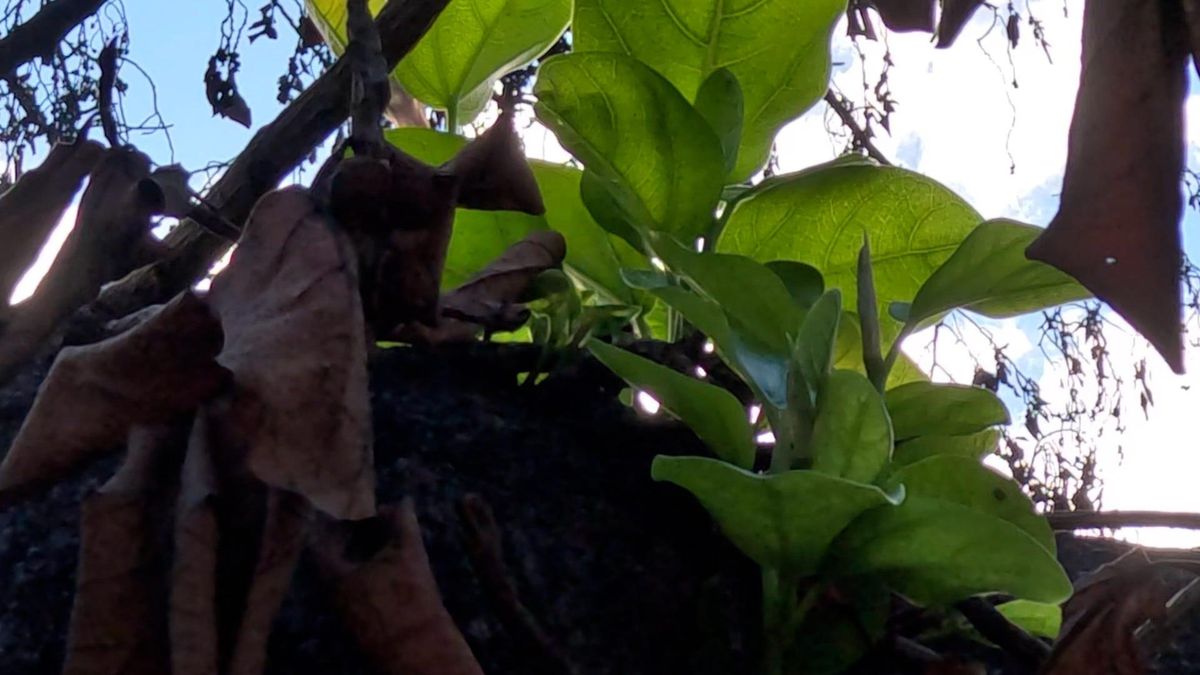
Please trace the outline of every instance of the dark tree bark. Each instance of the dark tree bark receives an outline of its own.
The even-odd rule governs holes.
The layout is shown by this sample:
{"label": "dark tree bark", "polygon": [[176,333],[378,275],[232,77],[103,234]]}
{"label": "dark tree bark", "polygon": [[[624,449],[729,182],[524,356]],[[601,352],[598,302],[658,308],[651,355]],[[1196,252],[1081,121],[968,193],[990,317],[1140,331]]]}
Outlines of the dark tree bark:
{"label": "dark tree bark", "polygon": [[72,29],[99,10],[106,0],[57,0],[46,6],[30,19],[14,28],[10,34],[0,39],[0,75],[10,74],[23,64],[37,57],[48,58],[57,50],[59,43]]}

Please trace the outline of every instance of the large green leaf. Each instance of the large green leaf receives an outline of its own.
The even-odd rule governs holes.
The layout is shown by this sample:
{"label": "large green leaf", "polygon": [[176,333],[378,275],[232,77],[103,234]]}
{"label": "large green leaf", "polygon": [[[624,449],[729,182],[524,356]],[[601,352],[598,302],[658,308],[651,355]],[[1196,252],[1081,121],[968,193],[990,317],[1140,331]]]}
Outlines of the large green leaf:
{"label": "large green leaf", "polygon": [[856,306],[856,269],[864,231],[869,235],[881,325],[885,338],[894,337],[900,325],[886,314],[888,303],[912,300],[923,284],[982,220],[975,210],[952,192],[931,179],[900,168],[837,164],[772,180],[736,205],[719,239],[717,250],[763,261],[785,258],[808,263],[822,272],[828,288],[841,288],[847,308]]}
{"label": "large green leaf", "polygon": [[713,219],[715,205],[720,196],[724,175],[720,142],[709,124],[670,83],[639,61],[619,54],[577,53],[548,58],[540,69],[534,91],[538,98],[535,108],[540,120],[555,133],[562,145],[605,182],[622,211],[639,227],[670,232],[689,243],[706,232]]}
{"label": "large green leaf", "polygon": [[724,389],[683,374],[614,346],[594,340],[587,344],[592,354],[632,386],[648,393],[667,410],[690,427],[719,458],[743,468],[752,468],[755,456],[755,445],[746,410],[734,396]]}
{"label": "large green leaf", "polygon": [[724,159],[724,168],[727,173],[735,168],[741,138],[744,113],[744,101],[740,84],[736,78],[729,70],[722,68],[712,72],[704,81],[695,98],[694,106],[709,124],[719,138]]}
{"label": "large green leaf", "polygon": [[868,483],[873,482],[889,461],[892,450],[892,429],[883,399],[865,375],[851,371],[837,370],[830,375],[821,393],[817,416],[811,439],[812,466],[813,470],[859,482]]}
{"label": "large green leaf", "polygon": [[963,242],[949,259],[925,282],[911,304],[908,321],[916,325],[952,309],[961,308],[997,318],[1017,315],[1089,297],[1088,291],[1069,276],[1050,265],[1027,259],[1024,251],[1043,230],[1037,227],[1007,220],[992,220],[979,225]]}
{"label": "large green leaf", "polygon": [[1053,554],[1056,549],[1054,535],[1046,519],[1035,512],[1032,502],[1021,490],[1017,483],[993,471],[974,459],[960,456],[942,455],[928,458],[901,468],[891,475],[890,480],[893,485],[903,484],[909,499],[930,499],[955,503],[1009,522],[1027,533]]}
{"label": "large green leaf", "polygon": [[921,605],[949,604],[979,593],[1002,592],[1021,598],[1057,604],[1071,595],[1072,585],[1052,553],[1026,532],[1009,522],[952,502],[915,498],[910,498],[897,507],[872,509],[852,523],[834,545],[824,570],[834,576],[868,575],[881,578],[899,592]]}
{"label": "large green leaf", "polygon": [[554,44],[572,19],[573,0],[451,0],[424,37],[401,62],[395,72],[398,79],[412,96],[433,107],[446,110],[461,123],[465,124],[478,113],[491,93],[492,86],[498,77],[532,61]]}
{"label": "large green leaf", "polygon": [[756,474],[717,460],[695,457],[660,457],[653,462],[652,475],[656,480],[672,482],[690,491],[711,514],[731,541],[748,556],[763,566],[793,577],[805,576],[815,572],[831,541],[854,519],[868,509],[897,502],[900,497],[888,495],[878,488],[811,471],[792,471],[769,475]]}
{"label": "large green leaf", "polygon": [[1008,410],[996,395],[983,388],[963,385],[914,382],[889,390],[885,396],[892,421],[896,439],[900,441],[925,435],[961,435],[972,434],[1010,421]]}
{"label": "large green leaf", "polygon": [[688,100],[694,100],[703,82],[716,70],[726,68],[740,81],[745,103],[743,137],[736,167],[729,182],[743,181],[763,166],[777,130],[816,103],[827,90],[830,72],[830,40],[834,27],[846,8],[846,0],[643,0],[578,0],[574,29],[575,47],[577,51],[622,52],[642,60],[669,79]]}
{"label": "large green leaf", "polygon": [[766,263],[766,266],[780,278],[798,306],[806,310],[812,306],[822,295],[825,290],[824,280],[819,271],[809,265],[789,260],[779,260]]}
{"label": "large green leaf", "polygon": [[933,456],[946,455],[965,457],[979,461],[985,456],[995,451],[1000,438],[1000,432],[994,429],[988,429],[977,433],[962,435],[933,435],[919,436],[903,442],[896,446],[893,454],[892,465],[898,467],[914,463]]}
{"label": "large green leaf", "polygon": [[[642,296],[622,281],[619,269],[649,264],[646,257],[621,240],[608,234],[593,221],[580,199],[581,171],[571,167],[531,159],[530,165],[545,202],[546,214],[540,217],[513,212],[488,212],[460,209],[456,213],[455,227],[447,260],[446,285],[452,287],[468,278],[532,230],[548,227],[562,233],[568,241],[566,266],[590,288],[602,294],[612,301],[632,305],[644,304]],[[408,154],[429,164],[438,165],[450,160],[469,140],[460,136],[421,128],[401,128],[384,132],[388,141]]]}
{"label": "large green leaf", "polygon": [[1014,600],[996,606],[997,610],[1010,621],[1033,635],[1053,640],[1057,638],[1061,628],[1062,620],[1062,609],[1058,604],[1042,603],[1025,600]]}
{"label": "large green leaf", "polygon": [[[865,374],[860,321],[856,312],[844,312],[839,326],[834,359],[834,368],[852,370]],[[896,387],[913,382],[928,380],[928,376],[905,354],[901,352],[888,378],[888,386]]]}

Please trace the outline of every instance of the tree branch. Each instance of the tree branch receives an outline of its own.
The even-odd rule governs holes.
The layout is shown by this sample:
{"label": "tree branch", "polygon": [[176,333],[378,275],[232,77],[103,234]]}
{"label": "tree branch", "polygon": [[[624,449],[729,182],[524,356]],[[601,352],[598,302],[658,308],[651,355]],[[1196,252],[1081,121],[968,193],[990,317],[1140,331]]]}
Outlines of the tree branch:
{"label": "tree branch", "polygon": [[985,599],[978,597],[973,597],[954,605],[971,624],[986,638],[1033,669],[1037,669],[1049,657],[1051,650],[1050,646],[1026,632],[1010,621]]}
{"label": "tree branch", "polygon": [[1086,529],[1111,529],[1125,527],[1167,527],[1193,529],[1200,529],[1200,513],[1187,513],[1148,511],[1074,511],[1070,512],[1054,512],[1046,515],[1053,529],[1063,531]]}
{"label": "tree branch", "polygon": [[860,126],[850,110],[845,104],[832,90],[828,90],[823,99],[839,117],[843,123],[850,131],[858,145],[863,148],[872,159],[885,166],[895,166],[892,162],[875,146],[869,134]]}
{"label": "tree branch", "polygon": [[[273,122],[261,128],[205,196],[225,219],[236,224],[243,222],[260,196],[273,188],[349,116],[352,67],[349,59],[344,55],[295,100]],[[103,319],[116,318],[148,304],[165,301],[200,278],[229,246],[229,241],[214,235],[193,220],[184,220],[164,240],[172,252],[164,261],[138,270],[105,290],[89,310],[89,315]],[[390,70],[418,42],[449,0],[391,0],[378,15],[376,21],[387,65]]]}
{"label": "tree branch", "polygon": [[48,58],[54,53],[59,43],[72,29],[99,10],[106,0],[56,0],[47,5],[27,21],[14,28],[10,34],[0,40],[0,74],[9,74],[25,63],[36,57]]}

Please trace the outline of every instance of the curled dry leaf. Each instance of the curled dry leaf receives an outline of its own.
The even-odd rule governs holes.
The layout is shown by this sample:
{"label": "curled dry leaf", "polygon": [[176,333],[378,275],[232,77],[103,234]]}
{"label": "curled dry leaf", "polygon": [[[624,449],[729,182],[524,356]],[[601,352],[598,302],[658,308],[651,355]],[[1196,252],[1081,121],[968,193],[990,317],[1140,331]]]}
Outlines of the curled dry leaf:
{"label": "curled dry leaf", "polygon": [[267,514],[263,529],[254,571],[237,634],[232,660],[228,672],[232,675],[260,675],[265,671],[268,640],[272,624],[285,596],[306,540],[311,519],[311,510],[306,501],[297,495],[272,489],[268,496]]}
{"label": "curled dry leaf", "polygon": [[382,161],[359,156],[342,162],[331,180],[330,205],[335,219],[351,234],[358,255],[361,290],[368,324],[376,335],[389,335],[398,324],[416,321],[436,325],[443,270],[452,230],[456,206],[489,210],[506,209],[535,214],[544,213],[544,206],[531,171],[523,155],[509,115],[502,115],[493,127],[462,149],[458,155],[441,167],[430,167],[389,146]]}
{"label": "curled dry leaf", "polygon": [[186,217],[191,210],[191,191],[189,185],[190,174],[181,165],[175,164],[158,168],[150,174],[150,178],[158,187],[163,195],[163,207],[161,211],[162,215],[178,218]]}
{"label": "curled dry leaf", "polygon": [[222,329],[206,305],[187,291],[163,307],[155,316],[125,333],[95,344],[62,349],[0,467],[0,505],[8,504],[31,491],[59,479],[99,455],[117,448],[133,425],[162,423],[190,410],[219,391],[228,380],[228,373],[214,360],[222,344]]}
{"label": "curled dry leaf", "polygon": [[1062,633],[1042,671],[1043,675],[1141,675],[1145,672],[1135,633],[1142,624],[1160,618],[1165,614],[1167,602],[1178,588],[1169,583],[1141,549],[1135,549],[1115,561],[1102,567],[1078,584],[1075,592],[1064,608]]}
{"label": "curled dry leaf", "polygon": [[974,14],[983,4],[983,0],[943,0],[942,7],[942,13],[937,30],[938,48],[947,48],[951,46]]}
{"label": "curled dry leaf", "polygon": [[18,282],[35,259],[47,237],[57,224],[83,182],[104,153],[104,147],[93,141],[81,139],[69,144],[56,144],[39,167],[27,172],[10,188],[0,195],[0,239],[5,243],[0,249],[0,296],[7,302]]}
{"label": "curled dry leaf", "polygon": [[558,232],[546,230],[532,233],[510,247],[484,269],[457,288],[444,295],[441,300],[441,316],[437,325],[430,327],[414,324],[405,325],[395,334],[398,339],[435,344],[473,340],[481,330],[495,331],[512,330],[524,324],[529,313],[521,304],[537,276],[548,269],[561,267],[566,254],[566,241]]}
{"label": "curled dry leaf", "polygon": [[163,487],[172,483],[171,476],[178,463],[173,461],[171,426],[138,428],[130,434],[127,458],[118,474],[98,492],[86,498],[82,506],[80,555],[64,675],[160,675],[169,671],[168,634],[162,618],[167,613],[162,593],[167,572],[166,540],[161,535],[168,510],[163,507]]}
{"label": "curled dry leaf", "polygon": [[251,473],[271,487],[299,493],[319,509],[337,518],[357,519],[374,515],[374,482],[366,366],[366,342],[352,252],[347,241],[318,210],[306,190],[290,188],[265,195],[255,207],[228,267],[214,279],[209,299],[224,328],[226,339],[218,361],[233,372],[238,389],[229,410],[238,419],[222,422],[235,427]]}
{"label": "curled dry leaf", "polygon": [[218,529],[214,501],[217,488],[211,448],[212,424],[204,410],[195,415],[182,472],[182,487],[176,507],[174,533],[175,548],[174,563],[171,575],[168,619],[171,651],[171,675],[211,675],[218,672],[217,589],[216,585],[217,571]]}
{"label": "curled dry leaf", "polygon": [[900,32],[920,31],[930,33],[934,32],[936,25],[937,0],[866,0],[860,4],[874,7],[889,30]]}
{"label": "curled dry leaf", "polygon": [[461,634],[443,604],[422,541],[420,529],[411,500],[406,500],[398,507],[381,507],[378,518],[358,522],[331,524],[315,543],[313,551],[323,575],[331,588],[334,602],[344,622],[379,671],[388,675],[482,675],[482,671]]}
{"label": "curled dry leaf", "polygon": [[1115,309],[1153,344],[1175,371],[1182,372],[1180,272],[1182,265],[1179,223],[1182,202],[1178,181],[1184,165],[1183,104],[1187,89],[1186,62],[1188,51],[1181,8],[1173,2],[1091,2],[1084,7],[1081,81],[1069,138],[1068,154],[1060,209],[1044,234],[1028,248],[1028,257],[1051,264],[1072,276]]}
{"label": "curled dry leaf", "polygon": [[163,209],[165,198],[157,183],[149,178],[149,159],[133,149],[109,149],[98,163],[82,196],[74,229],[69,234],[50,269],[32,297],[14,308],[5,324],[0,329],[0,381],[7,379],[15,368],[33,356],[66,317],[97,296],[103,284],[123,276],[135,268],[152,261],[162,249],[150,234],[150,217]]}

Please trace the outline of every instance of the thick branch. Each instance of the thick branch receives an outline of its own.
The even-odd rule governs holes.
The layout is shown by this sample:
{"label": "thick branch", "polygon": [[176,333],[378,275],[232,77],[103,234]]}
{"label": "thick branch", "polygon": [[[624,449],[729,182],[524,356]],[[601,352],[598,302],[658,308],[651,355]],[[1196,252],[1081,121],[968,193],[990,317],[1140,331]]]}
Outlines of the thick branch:
{"label": "thick branch", "polygon": [[1145,511],[1076,511],[1072,512],[1055,512],[1046,515],[1053,529],[1062,531],[1088,529],[1109,529],[1125,527],[1167,527],[1193,529],[1200,529],[1200,513],[1188,513]]}
{"label": "thick branch", "polygon": [[[257,199],[273,188],[348,117],[352,69],[348,58],[343,56],[282,112],[276,120],[261,129],[206,195],[207,201],[218,209],[221,216],[233,223],[243,223]],[[165,240],[172,253],[166,260],[136,271],[118,283],[106,288],[93,308],[93,313],[109,318],[121,316],[148,304],[165,301],[197,280],[229,246],[228,241],[211,233],[193,220],[184,220]],[[424,34],[449,0],[391,0],[379,14],[376,20],[388,69],[393,68]]]}
{"label": "thick branch", "polygon": [[869,134],[859,124],[848,107],[833,91],[829,90],[825,95],[824,100],[837,115],[852,134],[857,144],[864,149],[871,158],[885,166],[894,166],[892,162],[875,146]]}
{"label": "thick branch", "polygon": [[983,636],[1023,662],[1032,669],[1039,667],[1050,655],[1050,646],[1016,626],[987,601],[977,596],[958,603],[956,607]]}
{"label": "thick branch", "polygon": [[36,57],[48,58],[54,53],[60,41],[76,26],[99,10],[106,0],[56,0],[43,8],[29,20],[14,28],[10,34],[0,40],[0,74],[7,74]]}

